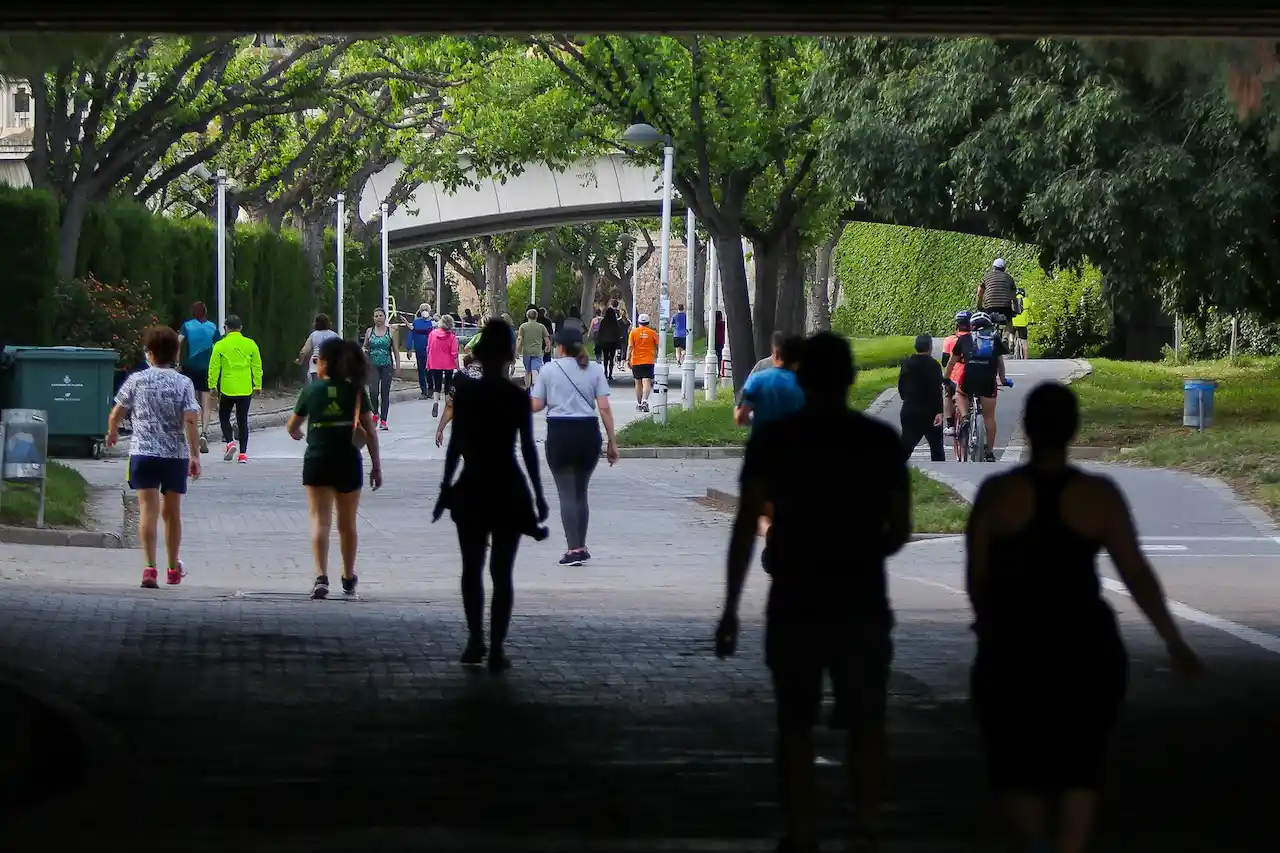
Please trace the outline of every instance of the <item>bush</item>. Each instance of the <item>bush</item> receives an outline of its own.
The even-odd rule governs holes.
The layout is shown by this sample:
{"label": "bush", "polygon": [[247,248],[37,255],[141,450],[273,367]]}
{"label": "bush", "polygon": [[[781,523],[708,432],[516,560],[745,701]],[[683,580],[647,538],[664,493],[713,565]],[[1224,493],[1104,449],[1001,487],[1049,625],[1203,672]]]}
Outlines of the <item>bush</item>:
{"label": "bush", "polygon": [[45,345],[49,340],[54,312],[59,220],[58,207],[52,196],[43,192],[0,187],[0,244],[3,248],[4,265],[3,280],[4,305],[0,315],[0,342],[11,345]]}
{"label": "bush", "polygon": [[53,339],[64,345],[115,350],[125,363],[132,363],[138,356],[145,330],[160,323],[152,307],[153,301],[148,284],[132,285],[127,282],[111,285],[90,277],[62,283],[56,288],[53,318]]}
{"label": "bush", "polygon": [[1040,266],[1034,246],[950,232],[857,222],[846,228],[836,249],[834,261],[841,283],[841,302],[833,318],[833,328],[851,337],[948,333],[956,311],[972,305],[980,279],[997,256],[1006,259],[1010,273],[1031,299],[1031,341],[1043,354],[1062,357],[1088,354],[1106,341],[1109,326],[1108,315],[1102,301],[1101,275],[1092,267],[1079,274],[1064,270],[1048,276]]}
{"label": "bush", "polygon": [[[1182,349],[1181,358],[1195,360],[1211,360],[1230,356],[1231,315],[1209,308],[1202,317],[1186,319],[1183,324]],[[1237,355],[1280,356],[1280,323],[1265,322],[1250,314],[1240,314],[1237,341]]]}
{"label": "bush", "polygon": [[[551,314],[566,313],[572,307],[578,307],[581,293],[581,282],[567,263],[561,263],[557,269],[556,279],[552,289],[551,305],[546,306]],[[532,280],[530,275],[520,275],[510,279],[508,286],[508,310],[514,318],[522,317],[526,306],[537,301],[531,297]],[[539,290],[543,289],[540,281]]]}

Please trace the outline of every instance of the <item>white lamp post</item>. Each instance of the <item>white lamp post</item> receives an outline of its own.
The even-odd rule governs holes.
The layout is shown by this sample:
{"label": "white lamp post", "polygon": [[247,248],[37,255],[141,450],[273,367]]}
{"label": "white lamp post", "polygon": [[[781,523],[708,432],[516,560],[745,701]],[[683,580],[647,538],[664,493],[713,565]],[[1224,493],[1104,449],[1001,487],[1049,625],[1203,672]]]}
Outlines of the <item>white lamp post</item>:
{"label": "white lamp post", "polygon": [[219,334],[225,334],[227,314],[226,273],[226,196],[228,185],[228,178],[225,169],[219,169],[216,174],[217,178],[217,258],[216,263],[217,285],[218,319]]}
{"label": "white lamp post", "polygon": [[686,209],[686,308],[685,312],[687,341],[683,360],[680,366],[682,373],[682,381],[681,394],[683,407],[687,410],[694,409],[696,394],[696,366],[695,359],[689,346],[692,342],[693,325],[689,321],[690,312],[694,303],[694,285],[696,258],[696,225],[692,209]]}
{"label": "white lamp post", "polygon": [[[380,204],[381,222],[381,270],[382,274],[381,285],[381,306],[385,316],[389,308],[389,260],[388,237],[388,205],[385,201]],[[388,316],[387,321],[389,325],[392,319]]]}
{"label": "white lamp post", "polygon": [[338,193],[336,197],[336,261],[335,290],[336,300],[335,327],[338,335],[344,335],[344,305],[345,291],[344,287],[345,259],[345,193]]}
{"label": "white lamp post", "polygon": [[654,369],[653,393],[656,400],[655,412],[657,423],[666,425],[668,415],[667,408],[668,378],[669,368],[665,351],[670,315],[669,290],[669,272],[673,166],[675,150],[671,137],[646,124],[633,124],[623,134],[622,139],[630,144],[647,147],[661,143],[664,147],[662,223],[658,344],[657,358]]}
{"label": "white lamp post", "polygon": [[717,326],[715,316],[717,308],[717,295],[719,279],[719,270],[714,239],[710,239],[707,248],[707,272],[706,279],[708,311],[707,329],[708,333],[708,348],[704,364],[704,389],[708,401],[715,401],[718,391],[718,361],[715,349]]}
{"label": "white lamp post", "polygon": [[532,252],[530,294],[529,299],[527,304],[538,304],[539,301],[537,297],[538,291],[538,255],[537,250],[535,247]]}
{"label": "white lamp post", "polygon": [[443,314],[442,291],[443,269],[443,253],[439,251],[437,255],[436,274],[436,312]]}

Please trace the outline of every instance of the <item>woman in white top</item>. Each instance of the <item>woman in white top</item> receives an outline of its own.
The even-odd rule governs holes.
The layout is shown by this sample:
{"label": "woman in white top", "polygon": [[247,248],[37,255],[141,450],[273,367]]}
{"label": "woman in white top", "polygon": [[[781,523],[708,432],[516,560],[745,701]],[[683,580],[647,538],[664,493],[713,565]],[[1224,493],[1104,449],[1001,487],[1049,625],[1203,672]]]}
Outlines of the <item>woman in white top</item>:
{"label": "woman in white top", "polygon": [[587,495],[589,482],[600,457],[601,438],[598,421],[603,421],[607,438],[606,454],[610,465],[616,464],[618,457],[613,418],[609,401],[609,388],[603,366],[590,360],[586,353],[581,328],[566,327],[556,334],[557,356],[539,372],[531,395],[533,412],[546,410],[548,427],[545,449],[547,462],[556,485],[568,549],[559,562],[563,565],[581,566],[591,556],[586,546],[589,511]]}
{"label": "woman in white top", "polygon": [[297,364],[307,364],[307,383],[317,380],[318,360],[318,355],[321,345],[328,339],[340,337],[338,333],[332,330],[330,319],[326,314],[322,313],[315,315],[314,324],[314,329],[301,349]]}

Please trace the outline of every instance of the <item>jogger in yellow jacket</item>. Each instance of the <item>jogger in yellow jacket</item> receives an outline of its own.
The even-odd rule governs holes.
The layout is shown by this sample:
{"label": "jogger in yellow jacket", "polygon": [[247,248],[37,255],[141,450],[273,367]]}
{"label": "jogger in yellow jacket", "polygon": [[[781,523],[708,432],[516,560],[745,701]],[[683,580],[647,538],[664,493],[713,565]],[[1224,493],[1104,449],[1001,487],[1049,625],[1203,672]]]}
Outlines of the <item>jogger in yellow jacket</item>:
{"label": "jogger in yellow jacket", "polygon": [[[250,403],[253,393],[261,391],[263,374],[260,350],[255,341],[243,335],[241,318],[231,314],[226,320],[226,333],[213,347],[209,368],[209,388],[219,393],[219,420],[225,445],[224,461],[230,461],[238,456],[238,462],[246,464],[249,432],[248,422]],[[237,434],[232,433],[231,416],[233,408],[236,416]]]}

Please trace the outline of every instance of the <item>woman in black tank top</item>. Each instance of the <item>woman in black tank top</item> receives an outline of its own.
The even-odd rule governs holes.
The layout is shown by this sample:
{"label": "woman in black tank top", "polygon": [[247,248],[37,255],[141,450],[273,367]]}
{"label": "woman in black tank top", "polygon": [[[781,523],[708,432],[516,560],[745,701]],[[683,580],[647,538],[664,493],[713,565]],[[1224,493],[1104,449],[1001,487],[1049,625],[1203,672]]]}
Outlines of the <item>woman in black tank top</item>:
{"label": "woman in black tank top", "polygon": [[[1187,672],[1200,666],[1172,620],[1158,580],[1142,553],[1126,500],[1111,481],[1068,465],[1066,450],[1080,419],[1074,394],[1063,385],[1045,384],[1028,395],[1024,424],[1031,447],[1031,463],[986,481],[977,495],[967,532],[967,589],[974,612],[978,647],[971,678],[972,697],[986,749],[990,782],[1001,798],[1013,828],[1030,850],[1083,851],[1093,831],[1104,755],[1126,690],[1128,662],[1116,616],[1103,596],[1096,563],[1097,554],[1105,548],[1139,607],[1165,642],[1175,665]],[[1051,843],[1045,829],[1055,808],[1058,839]]]}

